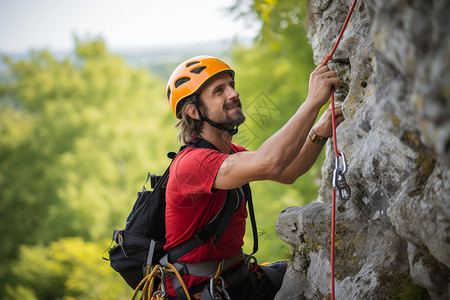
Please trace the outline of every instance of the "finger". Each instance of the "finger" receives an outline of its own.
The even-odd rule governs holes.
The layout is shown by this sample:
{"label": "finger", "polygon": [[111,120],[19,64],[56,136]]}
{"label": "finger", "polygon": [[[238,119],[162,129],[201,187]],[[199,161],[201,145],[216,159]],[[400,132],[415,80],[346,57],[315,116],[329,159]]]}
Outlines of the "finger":
{"label": "finger", "polygon": [[343,111],[341,106],[335,106],[335,114],[336,116],[344,114],[343,113]]}
{"label": "finger", "polygon": [[331,78],[329,79],[331,87],[335,90],[337,90],[339,86],[339,79],[337,78]]}
{"label": "finger", "polygon": [[343,120],[341,121],[345,120],[345,119],[344,115],[338,115],[340,116],[336,116],[336,120]]}
{"label": "finger", "polygon": [[315,70],[314,72],[318,72],[316,73],[320,74],[330,71],[329,67],[326,65],[318,65]]}
{"label": "finger", "polygon": [[342,123],[344,120],[345,122],[345,118],[342,116],[338,118],[335,120],[336,125],[338,125]]}
{"label": "finger", "polygon": [[335,118],[338,119],[345,119],[344,115],[341,113],[339,114],[335,114]]}
{"label": "finger", "polygon": [[328,110],[327,108],[323,114],[324,118],[330,118],[332,114],[331,108],[328,108]]}
{"label": "finger", "polygon": [[324,78],[337,78],[337,76],[336,72],[332,70],[329,70],[324,72],[321,74]]}
{"label": "finger", "polygon": [[[335,109],[334,118],[337,122],[338,119],[344,119],[343,113],[341,109],[339,108],[340,109]],[[332,118],[331,116],[330,118]]]}
{"label": "finger", "polygon": [[335,120],[344,120],[345,118],[343,114],[340,114],[336,113],[335,116]]}

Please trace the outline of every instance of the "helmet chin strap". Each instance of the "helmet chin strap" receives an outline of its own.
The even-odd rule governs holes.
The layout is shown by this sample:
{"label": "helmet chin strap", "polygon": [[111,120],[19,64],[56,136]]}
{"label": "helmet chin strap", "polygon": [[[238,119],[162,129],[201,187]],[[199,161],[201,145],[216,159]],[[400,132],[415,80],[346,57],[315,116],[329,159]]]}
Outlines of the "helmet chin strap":
{"label": "helmet chin strap", "polygon": [[216,123],[211,120],[203,115],[200,110],[198,105],[198,101],[196,96],[194,94],[194,100],[193,102],[199,115],[200,121],[204,121],[208,123],[209,125],[218,129],[221,130],[228,132],[231,136],[234,136],[238,131],[238,127],[232,128],[232,129],[227,127],[222,124]]}

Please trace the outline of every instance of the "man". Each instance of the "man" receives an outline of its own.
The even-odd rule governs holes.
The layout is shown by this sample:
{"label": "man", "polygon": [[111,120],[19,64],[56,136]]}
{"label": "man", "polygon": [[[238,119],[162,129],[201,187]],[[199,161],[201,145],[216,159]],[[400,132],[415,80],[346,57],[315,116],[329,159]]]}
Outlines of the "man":
{"label": "man", "polygon": [[[172,164],[166,194],[166,249],[170,249],[189,239],[219,213],[227,197],[227,190],[236,189],[250,182],[260,180],[270,180],[291,185],[298,177],[307,172],[316,160],[327,138],[332,136],[331,119],[331,111],[327,110],[315,126],[314,123],[322,106],[328,102],[331,88],[338,89],[338,80],[334,71],[330,71],[327,66],[319,66],[311,73],[308,97],[288,122],[275,134],[263,143],[257,151],[252,152],[232,142],[232,137],[237,131],[237,127],[245,121],[239,94],[235,89],[234,72],[227,64],[216,58],[208,56],[197,56],[180,64],[169,79],[167,90],[167,97],[172,111],[179,120],[176,126],[180,129],[179,138],[185,145],[202,139],[212,144],[215,149],[190,147],[180,152]],[[244,200],[236,209],[228,226],[218,241],[209,240],[177,260],[188,265],[204,262],[222,262],[223,274],[232,273],[242,264],[245,257],[242,253],[243,240],[247,211]],[[249,274],[245,273],[238,283],[229,284],[225,278],[222,284],[232,299],[273,299],[279,287],[275,284],[259,269],[257,276],[253,274],[255,265]],[[182,277],[192,295],[201,292],[206,283],[210,283],[210,278],[186,273]],[[343,120],[341,107],[336,107],[336,124],[340,124]],[[182,300],[185,295],[176,295],[169,281],[169,294]],[[206,299],[204,291],[201,299]]]}

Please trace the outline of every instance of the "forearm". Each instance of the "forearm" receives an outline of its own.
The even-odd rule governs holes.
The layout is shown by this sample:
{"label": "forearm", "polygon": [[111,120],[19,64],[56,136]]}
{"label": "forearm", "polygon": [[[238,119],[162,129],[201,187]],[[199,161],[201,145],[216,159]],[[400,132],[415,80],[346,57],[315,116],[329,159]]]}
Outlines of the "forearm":
{"label": "forearm", "polygon": [[[258,150],[254,152],[244,152],[231,155],[224,160],[217,174],[213,187],[219,189],[231,189],[242,185],[248,182],[260,180],[273,180],[284,179],[286,174],[295,179],[311,167],[323,146],[305,144],[305,140],[317,117],[321,107],[326,104],[329,98],[331,88],[338,89],[338,80],[334,71],[330,71],[327,66],[318,66],[311,74],[310,79],[308,96],[305,101],[287,123],[275,134],[264,142]],[[332,136],[326,135],[319,130],[317,134],[322,134],[322,136]],[[321,125],[316,129],[321,129],[327,126]],[[305,153],[300,155],[302,148]]]}
{"label": "forearm", "polygon": [[306,173],[313,165],[316,161],[322,150],[325,144],[321,143],[313,143],[311,139],[307,137],[307,139],[299,154],[293,161],[284,171],[279,177],[271,179],[281,183],[290,184],[294,183],[296,179]]}
{"label": "forearm", "polygon": [[268,164],[275,164],[280,169],[280,173],[285,171],[299,155],[300,152],[304,145],[307,136],[317,117],[320,107],[316,104],[307,100],[298,110],[285,126],[270,138],[264,142],[257,152],[260,159]]}
{"label": "forearm", "polygon": [[267,171],[275,177],[280,176],[285,170],[297,157],[304,144],[306,137],[314,123],[321,107],[328,101],[331,88],[338,89],[338,80],[334,71],[330,71],[328,67],[323,65],[317,67],[311,74],[310,79],[308,97],[304,103],[299,108],[296,113],[282,129],[264,143],[257,152],[257,158],[262,164],[275,169]]}

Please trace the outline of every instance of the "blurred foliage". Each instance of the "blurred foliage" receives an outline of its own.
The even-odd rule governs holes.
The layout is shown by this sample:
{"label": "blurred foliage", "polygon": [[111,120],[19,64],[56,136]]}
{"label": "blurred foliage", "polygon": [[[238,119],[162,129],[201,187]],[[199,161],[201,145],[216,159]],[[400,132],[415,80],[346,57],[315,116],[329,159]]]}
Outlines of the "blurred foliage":
{"label": "blurred foliage", "polygon": [[0,276],[2,284],[9,281],[10,262],[17,258],[19,246],[38,244],[45,246],[51,242],[67,236],[77,236],[89,241],[96,241],[111,236],[114,228],[121,228],[148,171],[159,173],[164,170],[169,160],[164,160],[167,151],[177,149],[176,132],[172,125],[172,117],[163,100],[165,87],[161,80],[154,78],[144,69],[134,69],[127,66],[122,58],[108,54],[104,42],[100,40],[77,42],[75,60],[56,61],[48,51],[32,52],[29,60],[14,62],[5,57],[9,69],[9,79],[0,83],[0,199],[0,226],[8,229],[1,236]]}
{"label": "blurred foliage", "polygon": [[132,291],[121,277],[116,275],[114,270],[110,268],[105,268],[105,263],[99,258],[99,254],[104,250],[100,243],[86,242],[81,237],[64,238],[50,244],[46,247],[41,245],[31,246],[20,246],[19,259],[10,271],[15,283],[7,285],[4,299],[30,300],[35,299],[59,299],[63,300],[86,299],[128,299]]}
{"label": "blurred foliage", "polygon": [[[179,147],[176,137],[175,121],[164,99],[165,81],[145,69],[128,66],[120,56],[110,54],[103,39],[83,40],[76,39],[75,57],[58,60],[47,50],[31,52],[28,58],[17,61],[4,56],[7,72],[0,77],[0,224],[5,230],[0,237],[1,248],[0,265],[0,294],[10,299],[122,299],[132,294],[121,278],[101,258],[101,254],[108,246],[113,229],[122,227],[148,172],[161,173],[170,161],[164,155],[169,151],[176,151]],[[309,74],[314,68],[311,52],[304,29],[306,1],[247,1],[236,1],[231,11],[261,25],[260,34],[251,47],[236,44],[232,52],[230,64],[236,71],[236,82],[247,118],[234,141],[252,150],[256,150],[262,142],[276,132],[291,117],[307,96]],[[260,239],[260,249],[257,256],[260,262],[286,258],[290,246],[277,239],[275,232],[276,219],[281,210],[288,206],[307,204],[316,198],[323,155],[310,172],[289,186],[271,182],[252,182],[252,188]],[[244,250],[250,251],[252,244],[251,231],[249,227]]]}

